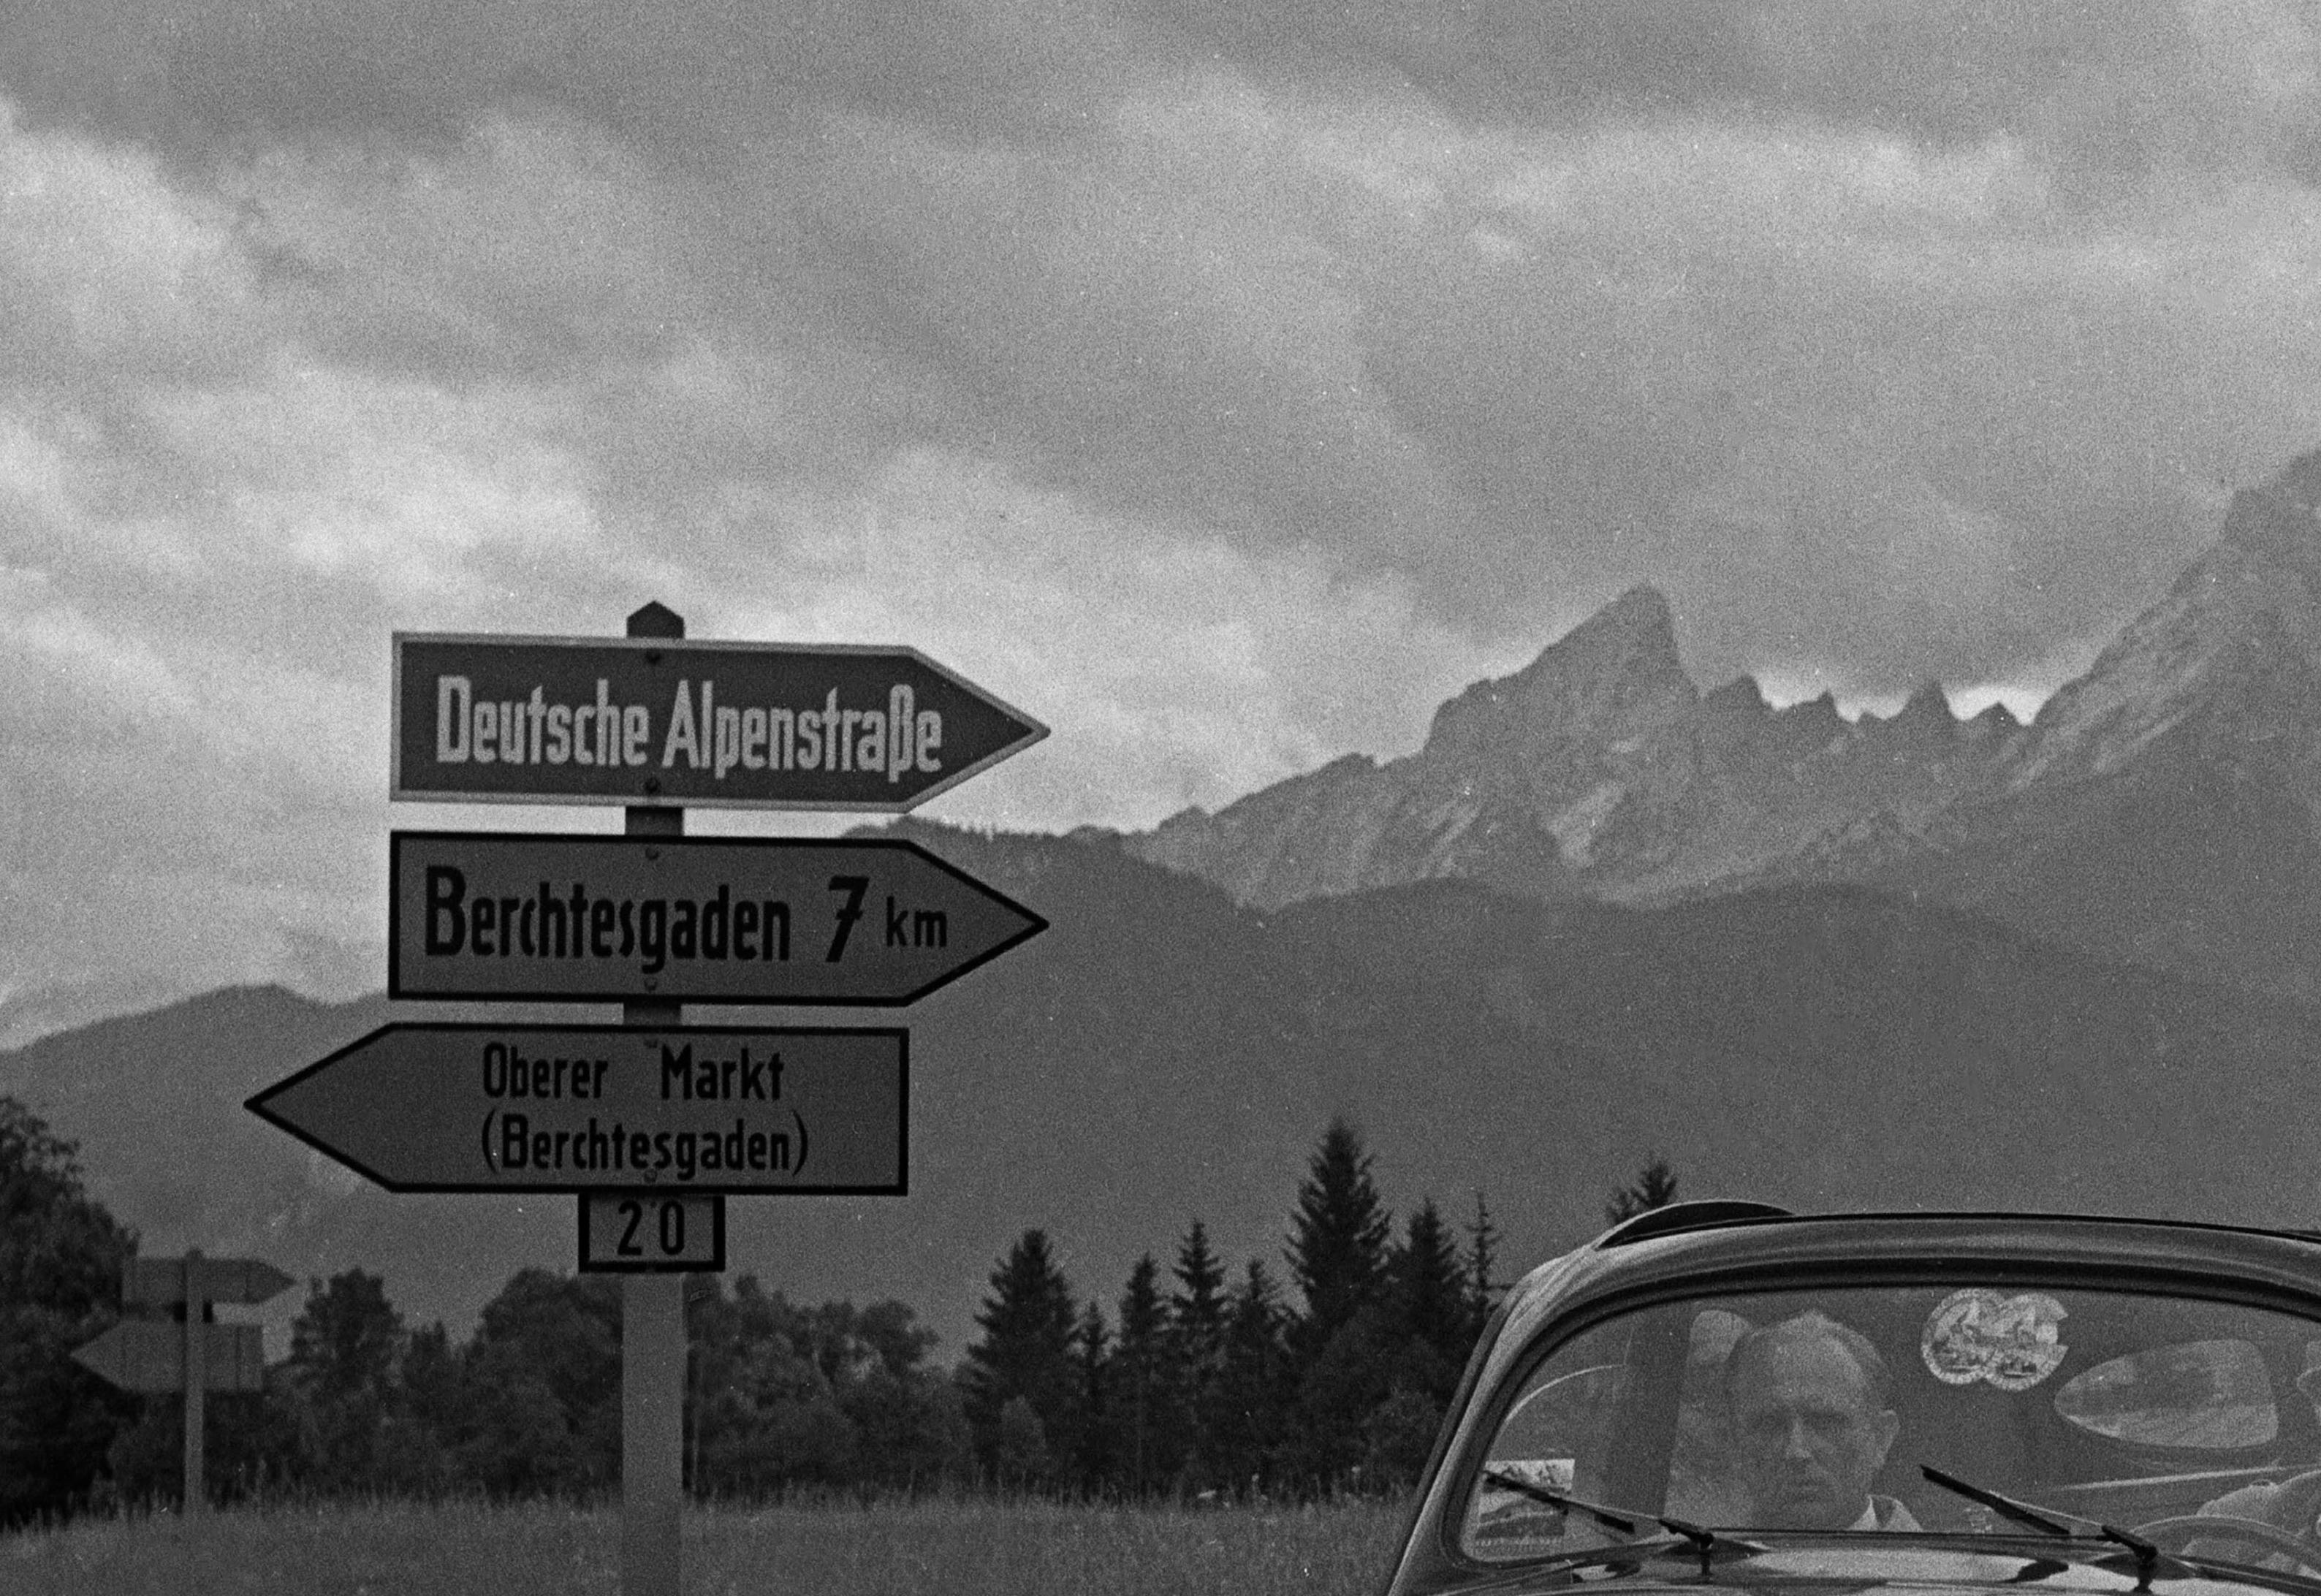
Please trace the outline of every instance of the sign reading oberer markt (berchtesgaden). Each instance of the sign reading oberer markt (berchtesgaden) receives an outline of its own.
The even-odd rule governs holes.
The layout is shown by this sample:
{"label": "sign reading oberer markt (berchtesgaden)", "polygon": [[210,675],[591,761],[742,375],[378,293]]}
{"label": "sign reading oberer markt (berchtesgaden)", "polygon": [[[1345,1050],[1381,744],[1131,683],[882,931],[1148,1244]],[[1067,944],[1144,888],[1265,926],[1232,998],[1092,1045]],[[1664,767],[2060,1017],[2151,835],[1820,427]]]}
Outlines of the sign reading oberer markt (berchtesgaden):
{"label": "sign reading oberer markt (berchtesgaden)", "polygon": [[1047,735],[1046,726],[906,647],[403,634],[394,637],[393,798],[408,800],[593,803],[904,812]]}
{"label": "sign reading oberer markt (berchtesgaden)", "polygon": [[389,1024],[248,1099],[251,1111],[393,1191],[562,1191],[662,1186],[713,1192],[904,1194],[906,1155],[907,1034],[900,1029],[568,1026],[426,1023]]}

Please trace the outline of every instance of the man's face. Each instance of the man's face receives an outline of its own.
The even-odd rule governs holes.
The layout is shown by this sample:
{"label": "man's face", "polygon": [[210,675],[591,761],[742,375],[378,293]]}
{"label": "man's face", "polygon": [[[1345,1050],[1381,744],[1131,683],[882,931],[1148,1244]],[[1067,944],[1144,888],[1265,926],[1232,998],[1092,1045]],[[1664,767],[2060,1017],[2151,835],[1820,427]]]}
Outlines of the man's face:
{"label": "man's face", "polygon": [[1871,1409],[1861,1371],[1847,1349],[1825,1336],[1776,1338],[1752,1350],[1734,1373],[1728,1391],[1734,1449],[1743,1480],[1752,1499],[1753,1522],[1770,1528],[1843,1528],[1856,1521],[1868,1505],[1870,1486],[1895,1437],[1899,1422],[1892,1413]]}

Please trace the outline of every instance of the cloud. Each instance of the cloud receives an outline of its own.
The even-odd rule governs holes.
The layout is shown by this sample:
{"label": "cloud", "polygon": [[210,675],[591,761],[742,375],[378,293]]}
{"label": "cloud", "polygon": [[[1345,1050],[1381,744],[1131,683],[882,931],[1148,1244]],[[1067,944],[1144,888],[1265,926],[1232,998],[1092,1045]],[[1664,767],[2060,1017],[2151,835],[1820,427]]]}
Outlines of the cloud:
{"label": "cloud", "polygon": [[[344,865],[384,828],[386,634],[410,629],[604,633],[648,596],[677,605],[704,634],[912,642],[1056,725],[1049,743],[942,801],[942,813],[1018,825],[1142,824],[1187,801],[1211,804],[1349,749],[1403,752],[1440,697],[1522,660],[1625,587],[1660,584],[1705,686],[1745,670],[1871,701],[1931,678],[2019,703],[2164,585],[2214,530],[2226,488],[2264,476],[2321,433],[2315,19],[2289,5],[1476,4],[811,4],[761,15],[715,5],[90,4],[69,17],[0,4],[0,655],[20,884],[62,930],[7,951],[58,971],[91,951],[313,971],[373,934],[378,887]],[[75,885],[103,872],[153,882],[141,932]]]}
{"label": "cloud", "polygon": [[1357,747],[1392,755],[1416,746],[1435,702],[1476,675],[1483,663],[1464,640],[1420,616],[1406,585],[1392,578],[1352,579],[1314,553],[1251,552],[1215,533],[1114,521],[969,457],[929,451],[898,456],[858,510],[854,561],[787,589],[777,602],[701,594],[701,615],[718,634],[813,641],[908,641],[1051,726],[1051,737],[932,806],[929,814],[974,823],[1047,826],[1064,815],[1146,825],[1189,803],[1215,806]]}
{"label": "cloud", "polygon": [[[975,451],[887,445],[833,472],[806,457],[878,409],[783,317],[704,313],[703,226],[588,127],[553,117],[484,123],[458,148],[379,155],[279,148],[207,175],[177,170],[115,139],[0,121],[10,234],[5,299],[50,332],[54,369],[0,379],[0,679],[6,682],[8,963],[17,990],[64,990],[91,969],[164,968],[185,987],[271,978],[341,990],[377,967],[383,882],[362,868],[391,819],[383,798],[389,629],[609,632],[645,596],[677,604],[699,634],[912,642],[1057,724],[1048,745],[944,803],[955,817],[1034,825],[1149,822],[1190,800],[1215,804],[1355,744],[1413,741],[1433,698],[1471,672],[1473,651],[1452,631],[1426,623],[1391,573],[1348,574],[1327,550],[1253,549],[1199,519],[1114,515]],[[77,322],[76,249],[105,277],[113,320]],[[44,209],[73,184],[68,227]]]}
{"label": "cloud", "polygon": [[[815,544],[783,505],[848,501],[909,450],[970,453],[1115,520],[1184,527],[1406,583],[1429,618],[1498,649],[1638,579],[1670,588],[1693,651],[1716,672],[1776,667],[1801,627],[1864,684],[2005,671],[2129,611],[2202,537],[2216,479],[2255,473],[2306,441],[2307,417],[2267,409],[2310,316],[2308,200],[2282,160],[2307,95],[2304,22],[2266,7],[2202,5],[2141,20],[2018,7],[1756,6],[1509,7],[1094,7],[1075,15],[995,5],[898,7],[871,21],[810,9],[760,37],[712,9],[433,18],[357,7],[341,37],[295,8],[252,33],[236,12],[196,13],[155,46],[158,80],[188,127],[237,130],[200,186],[232,206],[269,311],[310,360],[458,392],[514,423],[583,494],[611,568],[659,555],[737,579]],[[2080,144],[2116,142],[2117,86],[2155,78],[2271,107],[2215,149],[2162,141],[2127,188],[2091,189]],[[1470,68],[1479,50],[1527,93],[1487,95]],[[380,96],[418,79],[434,86],[393,112]]]}

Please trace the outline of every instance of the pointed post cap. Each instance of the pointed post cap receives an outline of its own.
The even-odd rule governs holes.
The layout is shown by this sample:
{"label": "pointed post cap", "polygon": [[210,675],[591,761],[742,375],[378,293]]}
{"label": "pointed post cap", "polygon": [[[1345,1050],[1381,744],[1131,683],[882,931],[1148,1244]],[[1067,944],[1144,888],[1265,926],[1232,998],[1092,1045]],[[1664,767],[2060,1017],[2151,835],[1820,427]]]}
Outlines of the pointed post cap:
{"label": "pointed post cap", "polygon": [[656,600],[649,602],[627,616],[626,635],[632,638],[683,639],[686,634],[684,620],[679,615]]}

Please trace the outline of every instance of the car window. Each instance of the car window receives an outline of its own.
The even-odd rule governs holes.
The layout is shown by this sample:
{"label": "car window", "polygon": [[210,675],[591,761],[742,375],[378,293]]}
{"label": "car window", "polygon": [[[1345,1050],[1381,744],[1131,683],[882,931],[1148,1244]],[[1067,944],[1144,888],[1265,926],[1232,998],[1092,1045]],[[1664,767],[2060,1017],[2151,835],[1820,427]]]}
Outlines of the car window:
{"label": "car window", "polygon": [[1470,1499],[1465,1538],[1482,1555],[1497,1559],[1542,1555],[1565,1547],[1600,1545],[1609,1538],[1603,1528],[1521,1489],[1524,1483],[1585,1496],[1603,1491],[1602,1473],[1628,1386],[1626,1325],[1615,1325],[1582,1336],[1562,1348],[1524,1383],[1497,1427],[1478,1489]]}
{"label": "car window", "polygon": [[2158,1347],[2114,1358],[2074,1376],[2056,1393],[2055,1409],[2070,1422],[2101,1436],[2150,1446],[2205,1450],[2236,1450],[2273,1441],[2279,1429],[2279,1415],[2262,1352],[2245,1339],[2216,1339]]}
{"label": "car window", "polygon": [[1617,1315],[1566,1338],[1545,1337],[1491,1404],[1487,1439],[1469,1467],[1456,1537],[1465,1555],[1491,1563],[1549,1556],[1617,1542],[1620,1532],[1558,1501],[1568,1497],[1639,1518],[1642,1533],[1657,1533],[1656,1514],[1731,1528],[2002,1530],[1989,1510],[1927,1483],[1922,1464],[2003,1494],[2125,1525],[2194,1512],[2235,1489],[2321,1464],[2321,1426],[2299,1381],[2321,1392],[2321,1325],[2241,1304],[2021,1281],[1734,1294],[1658,1304]]}

